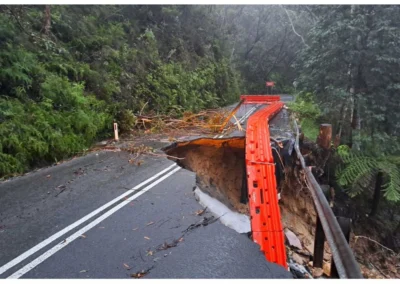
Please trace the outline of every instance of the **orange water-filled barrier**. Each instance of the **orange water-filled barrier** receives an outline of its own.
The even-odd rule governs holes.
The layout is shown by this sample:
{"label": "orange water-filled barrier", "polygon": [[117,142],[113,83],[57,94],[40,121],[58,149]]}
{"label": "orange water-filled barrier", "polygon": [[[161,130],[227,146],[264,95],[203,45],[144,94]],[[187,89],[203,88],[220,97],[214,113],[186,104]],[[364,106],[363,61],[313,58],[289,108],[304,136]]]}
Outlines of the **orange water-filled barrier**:
{"label": "orange water-filled barrier", "polygon": [[285,247],[284,242],[284,235],[282,227],[280,211],[278,203],[277,185],[275,173],[275,166],[270,143],[269,120],[282,109],[284,104],[281,102],[279,96],[241,96],[246,104],[246,97],[248,97],[249,101],[268,104],[266,107],[258,111],[249,118],[247,123],[246,138],[246,151],[245,155],[246,163],[250,213],[253,241],[260,245],[261,249],[268,261],[273,262],[287,268]]}

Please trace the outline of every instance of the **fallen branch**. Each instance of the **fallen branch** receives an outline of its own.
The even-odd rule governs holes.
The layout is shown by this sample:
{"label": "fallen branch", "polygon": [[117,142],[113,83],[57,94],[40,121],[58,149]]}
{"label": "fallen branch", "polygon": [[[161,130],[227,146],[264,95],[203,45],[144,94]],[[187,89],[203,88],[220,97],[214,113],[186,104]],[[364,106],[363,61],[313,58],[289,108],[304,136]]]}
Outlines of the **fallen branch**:
{"label": "fallen branch", "polygon": [[239,130],[239,131],[243,131],[243,129],[240,124],[240,123],[237,119],[235,115],[233,115],[234,118],[236,122],[235,124],[236,124]]}
{"label": "fallen branch", "polygon": [[359,238],[363,238],[373,242],[377,244],[383,248],[390,251],[394,254],[397,255],[397,253],[391,249],[374,240],[368,237],[364,236],[354,236],[355,240],[355,245],[356,243]]}
{"label": "fallen branch", "polygon": [[287,9],[282,6],[281,7],[283,8],[287,15],[291,25],[293,32],[299,37],[300,37],[303,43],[306,47],[309,47],[308,43],[307,45],[306,43],[303,37],[304,36],[302,36],[298,33],[297,32],[294,27],[292,20],[287,10]]}
{"label": "fallen branch", "polygon": [[181,158],[165,154],[160,154],[149,152],[150,153],[145,153],[143,154],[147,154],[159,157],[164,157],[171,158],[179,160],[182,160],[186,158]]}
{"label": "fallen branch", "polygon": [[370,265],[376,269],[380,274],[386,278],[391,278],[388,276],[384,273],[382,271],[379,267],[375,266],[371,261],[370,264]]}

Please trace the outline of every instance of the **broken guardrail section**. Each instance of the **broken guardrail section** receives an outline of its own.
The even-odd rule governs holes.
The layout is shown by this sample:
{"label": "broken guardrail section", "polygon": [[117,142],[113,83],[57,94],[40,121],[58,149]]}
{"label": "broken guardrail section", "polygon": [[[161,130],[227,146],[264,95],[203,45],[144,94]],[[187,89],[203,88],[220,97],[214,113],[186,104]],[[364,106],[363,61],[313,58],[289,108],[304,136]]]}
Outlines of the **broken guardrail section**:
{"label": "broken guardrail section", "polygon": [[246,133],[246,139],[245,154],[249,202],[252,232],[253,241],[260,245],[260,249],[268,260],[284,267],[287,269],[286,252],[284,242],[284,234],[281,221],[280,210],[278,203],[278,196],[275,172],[275,165],[270,142],[269,124],[269,120],[283,108],[284,103],[280,102],[280,96],[250,95],[242,95],[241,98],[246,103],[260,103],[267,104],[267,106],[254,114],[248,119]]}

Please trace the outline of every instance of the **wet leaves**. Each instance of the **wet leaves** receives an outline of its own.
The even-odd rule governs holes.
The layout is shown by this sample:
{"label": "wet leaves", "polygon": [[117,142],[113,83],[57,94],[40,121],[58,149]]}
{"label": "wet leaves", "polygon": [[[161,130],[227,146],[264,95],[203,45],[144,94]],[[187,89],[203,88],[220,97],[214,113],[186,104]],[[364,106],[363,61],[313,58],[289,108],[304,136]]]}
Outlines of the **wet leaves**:
{"label": "wet leaves", "polygon": [[170,248],[175,247],[179,244],[178,243],[182,242],[184,240],[183,237],[178,238],[180,239],[174,239],[171,243],[165,242],[161,245],[157,247],[157,251],[166,250]]}
{"label": "wet leaves", "polygon": [[150,240],[150,238],[146,236],[144,236],[145,239]]}
{"label": "wet leaves", "polygon": [[142,270],[136,273],[131,274],[131,277],[134,278],[141,278],[148,274],[153,267],[150,268],[146,270]]}
{"label": "wet leaves", "polygon": [[207,208],[206,206],[203,210],[199,210],[195,211],[195,215],[197,216],[201,216],[206,212]]}

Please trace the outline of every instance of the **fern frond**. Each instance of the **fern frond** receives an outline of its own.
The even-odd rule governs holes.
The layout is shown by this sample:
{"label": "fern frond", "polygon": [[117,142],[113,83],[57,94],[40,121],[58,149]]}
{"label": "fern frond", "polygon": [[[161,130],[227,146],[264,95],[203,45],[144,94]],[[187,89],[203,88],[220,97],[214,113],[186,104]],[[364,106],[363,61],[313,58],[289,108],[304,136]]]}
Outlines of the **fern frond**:
{"label": "fern frond", "polygon": [[384,171],[385,177],[385,184],[382,185],[383,189],[385,198],[390,201],[396,202],[400,201],[400,173],[399,169],[396,165],[386,161],[383,161],[379,163],[380,170]]}

